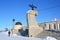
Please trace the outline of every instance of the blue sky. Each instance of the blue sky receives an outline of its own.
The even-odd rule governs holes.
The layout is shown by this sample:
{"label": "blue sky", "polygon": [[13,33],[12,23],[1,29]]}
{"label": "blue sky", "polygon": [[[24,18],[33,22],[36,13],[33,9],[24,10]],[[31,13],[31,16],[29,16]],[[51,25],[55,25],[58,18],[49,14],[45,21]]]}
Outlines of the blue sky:
{"label": "blue sky", "polygon": [[11,29],[12,27],[12,20],[14,17],[15,21],[15,22],[20,21],[23,25],[23,26],[27,25],[26,18],[27,11],[31,9],[28,5],[33,3],[36,7],[37,5],[37,7],[38,8],[34,9],[38,11],[38,15],[36,17],[37,22],[39,23],[48,21],[53,20],[54,20],[54,18],[60,19],[60,0],[0,0],[0,29],[8,28]]}

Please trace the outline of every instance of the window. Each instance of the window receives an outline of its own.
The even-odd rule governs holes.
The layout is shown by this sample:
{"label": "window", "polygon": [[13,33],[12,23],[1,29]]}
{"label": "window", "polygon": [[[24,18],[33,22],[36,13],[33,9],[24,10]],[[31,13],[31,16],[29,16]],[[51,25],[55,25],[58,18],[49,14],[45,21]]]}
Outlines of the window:
{"label": "window", "polygon": [[43,29],[47,28],[46,27],[46,24],[44,24]]}
{"label": "window", "polygon": [[46,24],[43,25],[46,27]]}
{"label": "window", "polygon": [[56,24],[54,24],[54,29],[56,29]]}
{"label": "window", "polygon": [[49,30],[51,30],[51,25],[49,23]]}
{"label": "window", "polygon": [[60,23],[59,25],[59,30],[60,28]]}

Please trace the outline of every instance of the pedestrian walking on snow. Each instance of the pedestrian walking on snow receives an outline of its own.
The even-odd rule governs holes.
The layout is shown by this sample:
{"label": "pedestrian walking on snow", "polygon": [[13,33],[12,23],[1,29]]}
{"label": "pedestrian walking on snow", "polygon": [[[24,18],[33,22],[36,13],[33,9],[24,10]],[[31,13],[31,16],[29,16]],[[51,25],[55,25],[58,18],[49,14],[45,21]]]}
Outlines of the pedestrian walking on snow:
{"label": "pedestrian walking on snow", "polygon": [[8,35],[9,37],[11,32],[9,31],[8,31]]}

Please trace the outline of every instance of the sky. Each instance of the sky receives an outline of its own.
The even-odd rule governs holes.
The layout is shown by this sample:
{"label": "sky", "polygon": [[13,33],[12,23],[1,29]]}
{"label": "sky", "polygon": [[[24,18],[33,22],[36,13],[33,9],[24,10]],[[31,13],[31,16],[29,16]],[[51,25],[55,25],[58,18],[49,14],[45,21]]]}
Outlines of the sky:
{"label": "sky", "polygon": [[11,29],[12,27],[12,19],[15,19],[15,22],[21,22],[22,24],[22,26],[26,26],[27,24],[26,17],[27,11],[31,10],[31,7],[30,9],[29,4],[34,4],[37,8],[34,9],[38,12],[38,16],[37,14],[36,19],[37,23],[47,22],[55,19],[55,18],[60,19],[60,0],[0,0],[0,30],[6,28]]}

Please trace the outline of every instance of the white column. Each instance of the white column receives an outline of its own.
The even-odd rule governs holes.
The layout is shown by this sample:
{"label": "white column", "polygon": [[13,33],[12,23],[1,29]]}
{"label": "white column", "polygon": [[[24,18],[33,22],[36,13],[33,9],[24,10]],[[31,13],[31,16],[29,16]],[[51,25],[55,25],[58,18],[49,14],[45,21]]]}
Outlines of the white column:
{"label": "white column", "polygon": [[58,24],[58,31],[59,29],[59,22]]}
{"label": "white column", "polygon": [[54,24],[52,23],[51,29],[54,30]]}
{"label": "white column", "polygon": [[46,24],[46,28],[44,29],[49,30],[49,24]]}

